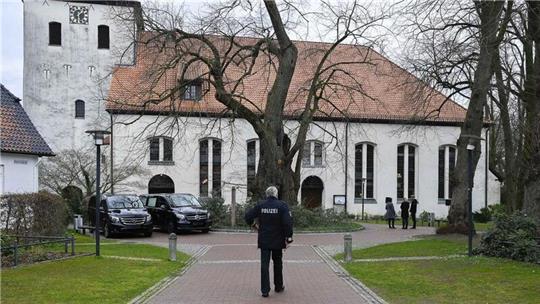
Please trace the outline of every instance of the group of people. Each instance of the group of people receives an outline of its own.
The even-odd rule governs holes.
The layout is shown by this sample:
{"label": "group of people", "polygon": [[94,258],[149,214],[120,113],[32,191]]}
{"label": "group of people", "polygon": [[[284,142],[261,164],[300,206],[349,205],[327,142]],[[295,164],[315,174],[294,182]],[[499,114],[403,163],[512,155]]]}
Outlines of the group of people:
{"label": "group of people", "polygon": [[[412,220],[412,225],[411,229],[416,229],[416,217],[418,201],[412,195],[410,203],[405,197],[400,206],[401,211],[402,225],[402,229],[408,229],[409,215]],[[388,227],[391,229],[395,229],[394,223],[397,216],[396,212],[393,205],[391,197],[386,197],[386,212],[384,216],[388,223]]]}

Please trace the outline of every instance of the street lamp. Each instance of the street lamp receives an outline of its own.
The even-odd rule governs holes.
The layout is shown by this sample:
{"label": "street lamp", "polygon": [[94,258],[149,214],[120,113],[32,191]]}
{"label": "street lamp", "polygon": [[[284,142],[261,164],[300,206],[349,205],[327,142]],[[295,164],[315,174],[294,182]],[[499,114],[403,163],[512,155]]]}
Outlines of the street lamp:
{"label": "street lamp", "polygon": [[95,207],[96,211],[95,218],[95,225],[94,229],[96,245],[96,256],[100,256],[100,204],[101,200],[100,185],[100,174],[101,152],[101,145],[105,145],[104,140],[105,135],[110,134],[110,131],[102,130],[89,130],[85,132],[93,135],[96,148],[96,184]]}
{"label": "street lamp", "polygon": [[362,177],[362,196],[362,209],[361,219],[363,222],[364,218],[364,205],[366,185],[367,178],[366,177]]}
{"label": "street lamp", "polygon": [[473,180],[473,154],[475,150],[475,144],[474,146],[475,141],[479,141],[483,139],[482,137],[471,135],[463,135],[462,137],[470,139],[467,145],[468,157],[468,178],[469,176],[468,185],[468,256],[471,257],[472,255],[472,240],[474,231],[473,230],[472,200]]}

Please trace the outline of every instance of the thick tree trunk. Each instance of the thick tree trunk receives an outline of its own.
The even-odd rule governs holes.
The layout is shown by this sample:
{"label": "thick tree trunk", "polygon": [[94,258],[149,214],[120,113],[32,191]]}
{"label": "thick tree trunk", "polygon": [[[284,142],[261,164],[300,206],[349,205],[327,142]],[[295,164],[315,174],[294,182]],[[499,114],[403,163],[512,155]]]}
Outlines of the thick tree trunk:
{"label": "thick tree trunk", "polygon": [[[526,213],[534,217],[540,222],[540,3],[535,1],[528,1],[528,33],[527,38],[530,38],[530,46],[527,67],[527,74],[525,82],[525,92],[524,100],[527,114],[526,127],[526,133],[524,146],[525,158],[525,165],[528,169],[525,178],[525,187],[523,204],[523,208]],[[531,53],[534,49],[534,54]]]}
{"label": "thick tree trunk", "polygon": [[474,145],[473,162],[472,164],[473,176],[480,156],[481,146],[480,140],[473,138],[478,138],[481,136],[484,116],[483,111],[487,101],[487,96],[493,72],[492,66],[492,62],[495,51],[499,44],[498,32],[499,24],[499,18],[503,8],[504,2],[494,2],[488,1],[484,2],[475,2],[480,18],[480,36],[479,40],[480,50],[479,57],[473,81],[470,100],[465,120],[461,129],[461,133],[457,143],[458,155],[455,170],[455,184],[453,192],[453,201],[449,211],[448,221],[451,226],[455,227],[456,231],[463,232],[463,228],[469,227],[467,219],[468,213],[467,207],[468,201],[469,188],[468,163],[468,154],[467,145],[471,144]]}

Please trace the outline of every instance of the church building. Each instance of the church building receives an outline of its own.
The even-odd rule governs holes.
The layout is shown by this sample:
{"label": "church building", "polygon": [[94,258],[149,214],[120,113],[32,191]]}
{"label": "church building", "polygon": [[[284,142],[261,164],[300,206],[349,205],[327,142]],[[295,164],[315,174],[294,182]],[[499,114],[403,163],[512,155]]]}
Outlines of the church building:
{"label": "church building", "polygon": [[[158,33],[145,31],[134,22],[127,24],[113,18],[119,11],[136,14],[141,5],[134,1],[41,1],[25,1],[25,63],[24,106],[39,130],[57,154],[62,150],[92,144],[84,131],[97,127],[109,129],[112,133],[110,151],[115,166],[127,162],[137,164],[146,170],[147,176],[135,176],[115,187],[115,192],[148,193],[172,192],[193,194],[199,197],[221,196],[230,204],[233,188],[239,203],[249,199],[251,186],[257,170],[260,149],[259,140],[251,125],[244,119],[237,117],[215,98],[215,90],[204,78],[209,72],[199,65],[185,70],[181,62],[166,69],[159,79],[152,78],[156,67],[168,62],[155,43],[149,43]],[[347,67],[347,73],[357,79],[363,91],[346,92],[334,90],[321,105],[308,132],[301,161],[301,187],[297,200],[308,207],[335,208],[359,215],[363,207],[368,215],[382,215],[385,210],[385,197],[392,197],[395,204],[414,196],[419,202],[418,211],[434,212],[438,218],[446,216],[449,208],[445,203],[451,197],[452,187],[451,179],[457,156],[456,142],[467,110],[428,86],[382,55],[367,47],[344,44],[338,47],[330,60],[365,58],[365,63]],[[318,42],[294,41],[299,55],[284,113],[286,134],[294,141],[298,130],[298,117],[303,105],[301,97],[320,57],[329,44]],[[482,145],[481,156],[476,170],[473,197],[474,210],[499,202],[499,183],[487,169],[487,139]],[[241,80],[242,95],[255,113],[264,106],[274,72],[261,62],[254,63],[256,72]],[[181,92],[157,103],[155,97],[175,86],[180,79],[189,81]],[[253,39],[242,37],[235,40],[238,45],[249,45]],[[239,82],[238,75],[228,74],[228,79]],[[488,138],[489,127],[487,123],[483,138]]]}

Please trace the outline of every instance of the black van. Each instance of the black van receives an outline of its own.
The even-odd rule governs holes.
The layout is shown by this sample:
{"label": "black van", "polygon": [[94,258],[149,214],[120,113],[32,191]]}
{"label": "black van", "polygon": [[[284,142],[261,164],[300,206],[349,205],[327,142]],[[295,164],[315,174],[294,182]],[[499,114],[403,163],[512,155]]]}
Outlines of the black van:
{"label": "black van", "polygon": [[152,217],[152,221],[154,225],[170,233],[181,231],[186,231],[199,230],[205,233],[209,232],[212,224],[210,214],[207,210],[203,209],[196,197],[190,194],[182,193],[177,194],[154,194],[142,195],[141,198],[145,206]]}
{"label": "black van", "polygon": [[[101,198],[100,211],[100,225],[104,233],[104,236],[108,238],[117,233],[141,233],[148,237],[152,235],[153,227],[151,216],[144,207],[139,197],[135,195],[115,195],[103,194]],[[88,215],[91,225],[95,227],[95,194],[88,199]]]}

